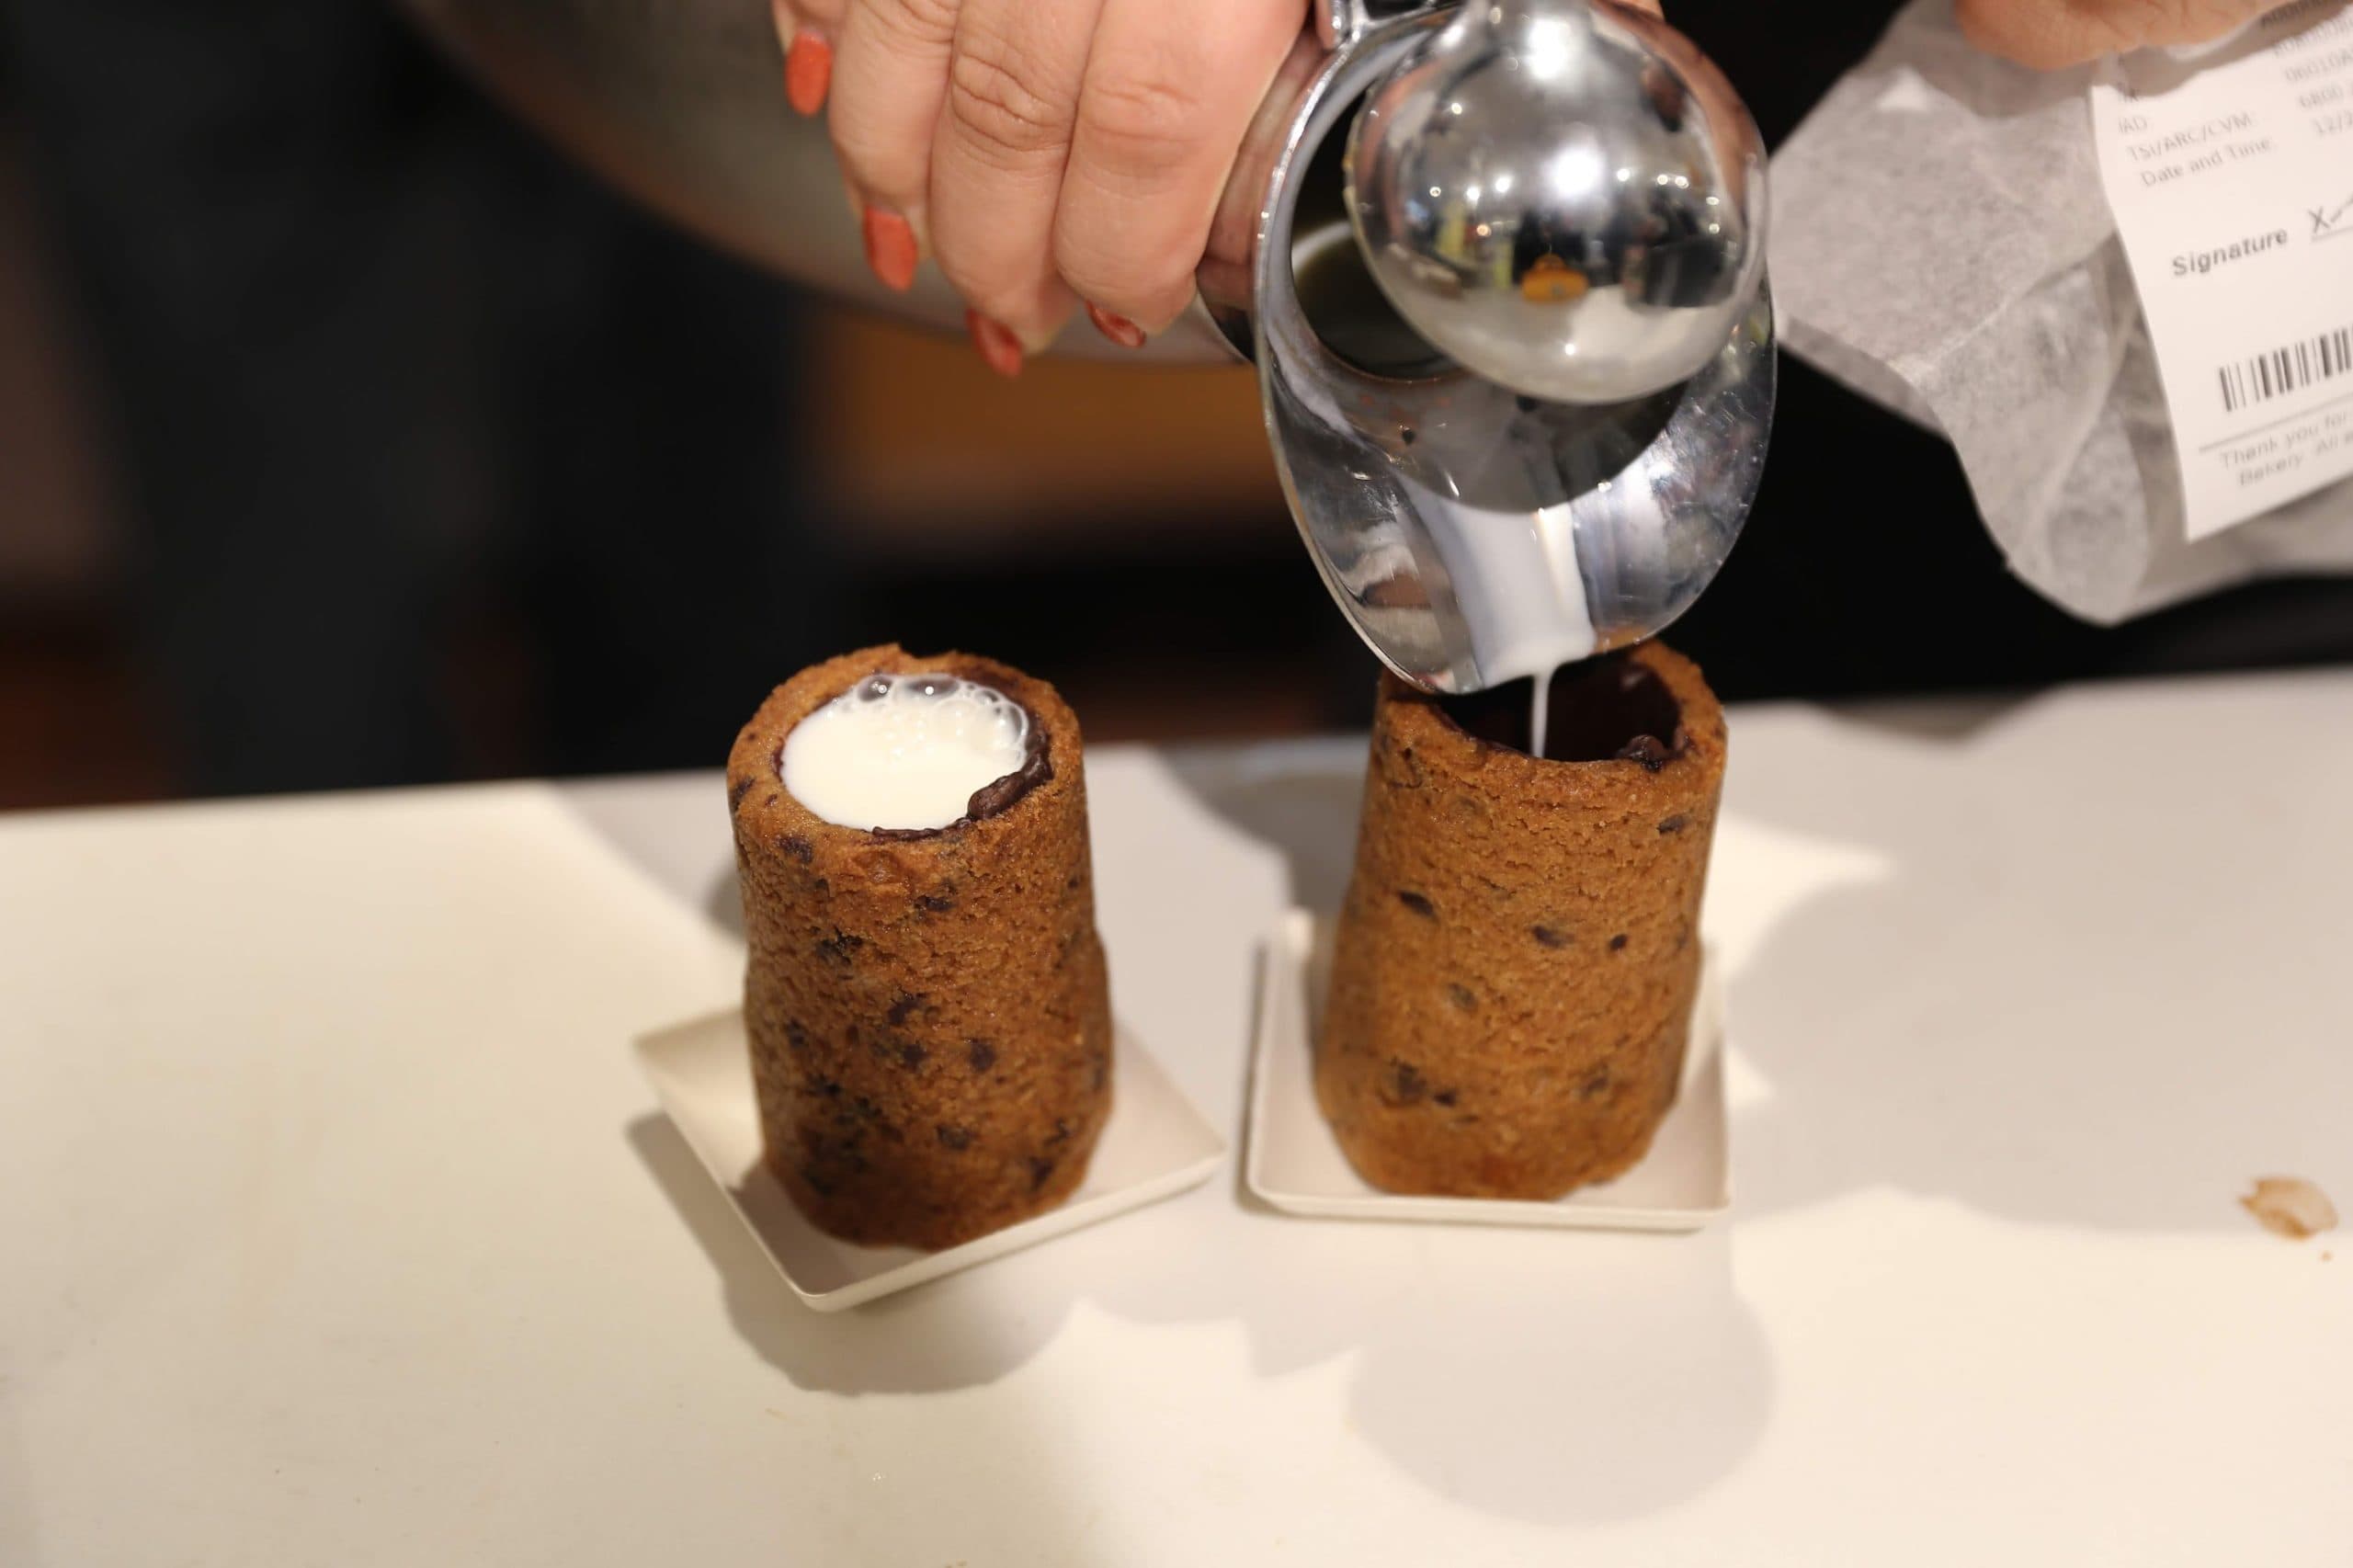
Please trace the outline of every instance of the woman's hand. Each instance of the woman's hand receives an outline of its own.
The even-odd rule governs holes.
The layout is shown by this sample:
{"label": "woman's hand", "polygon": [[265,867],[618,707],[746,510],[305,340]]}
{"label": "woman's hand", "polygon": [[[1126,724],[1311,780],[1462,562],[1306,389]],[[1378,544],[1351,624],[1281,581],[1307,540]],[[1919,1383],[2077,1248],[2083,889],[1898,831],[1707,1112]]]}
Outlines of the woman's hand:
{"label": "woman's hand", "polygon": [[1957,17],[1964,34],[1978,47],[2036,69],[2053,69],[2083,63],[2105,55],[2141,48],[2195,44],[2219,38],[2275,6],[2280,0],[1956,0]]}
{"label": "woman's hand", "polygon": [[1103,335],[1131,347],[1168,324],[1188,304],[1219,199],[1252,115],[1306,21],[1305,0],[773,0],[787,49],[787,91],[804,115],[829,106],[831,133],[861,219],[869,264],[889,287],[908,289],[920,256],[930,253],[966,302],[973,342],[991,366],[1007,376],[1051,339],[1082,302]]}

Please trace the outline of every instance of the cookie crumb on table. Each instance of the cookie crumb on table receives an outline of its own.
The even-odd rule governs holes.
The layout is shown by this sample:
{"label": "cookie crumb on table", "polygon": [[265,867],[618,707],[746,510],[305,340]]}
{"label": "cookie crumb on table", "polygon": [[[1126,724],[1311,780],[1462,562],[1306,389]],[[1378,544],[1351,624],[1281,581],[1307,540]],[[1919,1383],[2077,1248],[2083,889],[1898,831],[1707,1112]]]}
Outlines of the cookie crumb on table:
{"label": "cookie crumb on table", "polygon": [[2327,1196],[2317,1186],[2300,1177],[2269,1176],[2256,1179],[2254,1192],[2239,1199],[2242,1205],[2267,1229],[2289,1238],[2302,1239],[2334,1229],[2339,1217]]}

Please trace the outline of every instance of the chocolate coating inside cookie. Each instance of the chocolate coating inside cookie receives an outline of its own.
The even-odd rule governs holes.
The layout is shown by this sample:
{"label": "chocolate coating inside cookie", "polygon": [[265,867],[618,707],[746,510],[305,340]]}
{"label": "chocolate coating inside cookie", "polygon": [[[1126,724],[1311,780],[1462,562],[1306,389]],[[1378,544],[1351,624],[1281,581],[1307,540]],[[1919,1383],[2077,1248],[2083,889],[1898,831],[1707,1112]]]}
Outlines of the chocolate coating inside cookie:
{"label": "chocolate coating inside cookie", "polygon": [[[1545,759],[1570,763],[1625,758],[1655,769],[1679,753],[1685,745],[1679,705],[1663,680],[1644,665],[1619,652],[1561,667],[1551,682]],[[1438,706],[1458,727],[1477,739],[1525,754],[1529,751],[1533,682],[1524,677],[1476,693],[1438,699]]]}

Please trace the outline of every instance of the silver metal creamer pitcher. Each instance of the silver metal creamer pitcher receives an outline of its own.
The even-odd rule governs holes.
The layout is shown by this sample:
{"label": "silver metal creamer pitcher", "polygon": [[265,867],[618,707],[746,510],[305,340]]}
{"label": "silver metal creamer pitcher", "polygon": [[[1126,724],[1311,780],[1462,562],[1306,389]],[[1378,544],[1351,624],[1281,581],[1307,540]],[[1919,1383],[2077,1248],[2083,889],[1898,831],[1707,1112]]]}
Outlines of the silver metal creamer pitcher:
{"label": "silver metal creamer pitcher", "polygon": [[[1753,123],[1722,76],[1686,40],[1648,16],[1584,0],[1315,0],[1314,13],[1254,119],[1215,219],[1193,309],[1138,355],[1071,332],[1059,347],[1091,358],[1256,364],[1277,465],[1302,535],[1336,599],[1381,659],[1406,679],[1436,691],[1476,690],[1653,634],[1683,612],[1717,572],[1745,520],[1761,470],[1773,394],[1773,326],[1763,278],[1764,157]],[[661,212],[773,271],[892,313],[958,330],[964,308],[932,268],[902,296],[869,274],[823,126],[788,109],[768,10],[757,0],[405,0],[414,14],[506,100],[573,153]]]}

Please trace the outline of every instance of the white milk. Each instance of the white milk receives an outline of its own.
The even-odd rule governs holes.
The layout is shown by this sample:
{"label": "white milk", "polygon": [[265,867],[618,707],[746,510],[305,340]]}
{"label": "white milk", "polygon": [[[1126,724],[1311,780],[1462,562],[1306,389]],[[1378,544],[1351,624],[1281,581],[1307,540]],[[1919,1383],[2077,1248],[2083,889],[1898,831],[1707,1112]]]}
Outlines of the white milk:
{"label": "white milk", "polygon": [[1529,754],[1533,758],[1543,759],[1548,737],[1550,686],[1556,669],[1550,668],[1538,671],[1534,677],[1531,699],[1531,740]]}
{"label": "white milk", "polygon": [[931,829],[944,827],[964,816],[972,793],[1022,767],[1028,739],[1028,715],[1019,705],[991,688],[942,674],[872,676],[798,722],[786,740],[781,757],[781,780],[792,796],[826,822],[856,828]]}

